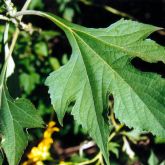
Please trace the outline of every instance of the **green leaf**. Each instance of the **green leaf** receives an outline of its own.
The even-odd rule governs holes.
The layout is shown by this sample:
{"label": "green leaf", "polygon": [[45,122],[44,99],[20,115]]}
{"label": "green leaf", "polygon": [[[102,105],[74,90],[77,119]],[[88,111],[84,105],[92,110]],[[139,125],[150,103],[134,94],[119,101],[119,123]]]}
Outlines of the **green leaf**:
{"label": "green leaf", "polygon": [[56,70],[60,68],[60,64],[57,58],[51,57],[50,56],[49,61],[54,71],[55,70]]}
{"label": "green leaf", "polygon": [[159,164],[161,165],[165,165],[165,159],[164,161]]}
{"label": "green leaf", "polygon": [[109,151],[113,153],[113,155],[114,153],[116,157],[119,158],[119,149],[120,145],[118,143],[114,142],[110,142],[108,145],[108,147]]}
{"label": "green leaf", "polygon": [[165,115],[164,111],[165,107],[165,80],[159,75],[152,73],[141,72],[131,64],[131,60],[136,57],[138,57],[148,62],[155,62],[160,61],[165,62],[165,49],[153,41],[145,38],[153,32],[160,29],[156,27],[132,21],[121,20],[107,28],[95,29],[82,27],[68,22],[55,16],[42,13],[41,15],[51,20],[64,30],[72,47],[72,54],[69,62],[58,70],[50,74],[45,84],[48,85],[52,103],[55,109],[60,122],[62,123],[63,118],[68,109],[69,106],[73,105],[71,113],[80,125],[87,130],[91,137],[96,141],[102,152],[106,160],[109,165],[107,144],[109,133],[109,127],[106,116],[107,110],[107,106],[108,94],[112,93],[114,98],[114,110],[117,118],[128,126],[133,127],[139,130],[144,130],[160,136],[165,137]]}
{"label": "green leaf", "polygon": [[4,164],[3,163],[3,156],[0,150],[0,165]]}
{"label": "green leaf", "polygon": [[150,156],[148,160],[148,165],[158,165],[159,161],[157,157],[156,156],[152,150]]}
{"label": "green leaf", "polygon": [[34,45],[34,50],[37,55],[42,56],[48,56],[48,47],[46,43],[44,42],[39,42]]}
{"label": "green leaf", "polygon": [[56,31],[49,30],[45,30],[41,32],[41,34],[43,37],[44,38],[48,41],[49,40],[54,38],[60,35],[60,32]]}
{"label": "green leaf", "polygon": [[35,87],[40,81],[40,76],[36,73],[32,73],[28,74],[26,73],[22,73],[19,78],[20,80],[20,84],[23,88],[26,93],[29,94],[33,91]]}
{"label": "green leaf", "polygon": [[30,9],[36,9],[41,10],[45,7],[44,6],[43,0],[34,0],[36,1],[31,1],[29,8]]}
{"label": "green leaf", "polygon": [[0,102],[1,107],[0,108],[0,119],[1,123],[0,130],[0,134],[2,135],[1,146],[3,150],[6,155],[8,162],[11,165],[17,165],[22,155],[27,144],[27,135],[25,134],[23,129],[28,128],[42,127],[43,122],[34,107],[28,100],[24,99],[19,99],[13,100],[9,95],[8,91],[4,85],[1,89],[1,98]]}
{"label": "green leaf", "polygon": [[64,18],[69,21],[71,22],[73,20],[74,14],[74,9],[69,7],[68,7],[66,8],[65,9],[63,14],[63,18]]}
{"label": "green leaf", "polygon": [[154,140],[155,143],[157,144],[161,144],[165,143],[165,138],[162,138],[158,136],[156,136]]}
{"label": "green leaf", "polygon": [[67,64],[68,60],[69,60],[67,54],[63,54],[62,58],[62,62],[63,66],[65,64]]}
{"label": "green leaf", "polygon": [[71,157],[71,162],[79,163],[84,162],[90,160],[77,154],[73,154]]}

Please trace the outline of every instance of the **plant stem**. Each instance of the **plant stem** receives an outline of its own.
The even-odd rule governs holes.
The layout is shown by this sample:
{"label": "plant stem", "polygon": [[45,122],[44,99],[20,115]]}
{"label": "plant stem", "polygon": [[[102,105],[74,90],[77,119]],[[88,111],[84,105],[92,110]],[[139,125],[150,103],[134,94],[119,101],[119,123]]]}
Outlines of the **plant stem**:
{"label": "plant stem", "polygon": [[122,129],[124,125],[122,124],[120,125],[116,128],[114,132],[112,132],[108,139],[109,143],[118,133],[119,135],[120,130]]}
{"label": "plant stem", "polygon": [[100,151],[93,159],[80,163],[78,164],[81,165],[86,165],[96,162],[96,161],[101,159],[99,158],[103,156],[102,155]]}
{"label": "plant stem", "polygon": [[[12,54],[14,47],[19,35],[19,31],[20,32],[18,28],[17,28],[14,34],[14,35],[11,46],[10,51],[11,49],[11,54]],[[23,11],[27,9],[31,1],[32,0],[27,0],[24,5],[21,11]],[[23,15],[18,18],[20,22],[22,20],[23,16]]]}
{"label": "plant stem", "polygon": [[19,17],[23,15],[34,15],[43,17],[48,19],[55,23],[56,23],[56,25],[64,29],[70,30],[71,32],[71,29],[63,23],[57,19],[61,19],[57,17],[59,16],[55,16],[52,18],[53,17],[45,13],[40,11],[30,10],[24,10],[26,11],[22,11],[16,12],[14,16],[12,17],[14,18]]}
{"label": "plant stem", "polygon": [[[32,0],[26,0],[26,1],[21,11],[25,11],[28,7]],[[23,16],[20,16],[19,20],[20,19],[21,20]]]}
{"label": "plant stem", "polygon": [[0,16],[0,20],[9,21],[10,19],[8,17],[1,15]]}
{"label": "plant stem", "polygon": [[[7,57],[9,52],[8,41],[8,37],[9,27],[9,23],[6,23],[4,33],[3,42],[4,48],[5,60]],[[5,62],[1,72],[0,85],[0,99],[2,95],[2,93],[3,83],[5,78],[6,72],[6,67],[7,69],[6,64],[7,66],[6,59]],[[1,98],[0,100],[0,107],[1,105]]]}
{"label": "plant stem", "polygon": [[[102,6],[101,7],[101,8],[116,15],[118,15],[122,17],[131,18],[129,19],[133,18],[133,17],[126,13],[118,10],[110,6],[104,5]],[[100,7],[100,6],[89,1],[85,0],[78,0],[81,2],[86,5],[91,6]]]}
{"label": "plant stem", "polygon": [[3,42],[4,44],[4,49],[5,57],[6,59],[9,53],[8,39],[9,27],[10,26],[9,23],[6,23],[5,27],[4,36]]}
{"label": "plant stem", "polygon": [[112,124],[115,128],[116,130],[118,128],[118,124],[116,122],[114,115],[113,107],[109,108],[111,109],[110,117]]}
{"label": "plant stem", "polygon": [[[5,51],[5,56],[6,58],[5,63],[2,69],[2,77],[0,83],[1,84],[2,84],[5,78],[5,74],[8,64],[8,62],[10,58],[12,55],[12,53],[14,49],[16,42],[18,38],[19,33],[19,29],[17,28],[15,32],[14,33],[14,34],[11,45],[8,52],[6,53]],[[27,0],[24,5],[21,11],[22,11],[26,10],[31,1],[32,0]],[[18,18],[21,22],[21,20],[23,16],[21,16]],[[7,44],[8,44],[6,40],[5,46]],[[4,33],[9,33],[7,32],[6,32]],[[7,34],[6,34],[4,35],[9,35]]]}
{"label": "plant stem", "polygon": [[[16,42],[18,38],[19,33],[19,29],[17,28],[14,34],[11,44],[10,49],[8,46],[8,35],[9,27],[9,23],[6,23],[6,25],[4,35],[4,41],[5,57],[5,62],[2,68],[0,82],[0,107],[1,105],[1,99],[3,86],[6,76],[6,72],[8,65],[9,60],[12,55],[12,53],[14,49]],[[21,11],[23,11],[27,9],[29,4],[30,4],[31,0],[27,0],[24,5]],[[17,18],[21,21],[22,17],[21,15],[21,17]],[[6,2],[5,0],[3,1]]]}
{"label": "plant stem", "polygon": [[109,136],[108,140],[109,142],[115,137],[117,133],[115,132],[114,132]]}

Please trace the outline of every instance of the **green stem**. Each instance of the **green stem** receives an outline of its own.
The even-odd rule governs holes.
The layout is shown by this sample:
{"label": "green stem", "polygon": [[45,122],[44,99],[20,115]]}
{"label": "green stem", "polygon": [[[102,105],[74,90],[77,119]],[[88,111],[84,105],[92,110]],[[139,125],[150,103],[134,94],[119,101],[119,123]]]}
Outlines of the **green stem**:
{"label": "green stem", "polygon": [[[12,55],[12,53],[14,49],[16,42],[18,38],[19,33],[19,29],[17,28],[14,34],[10,48],[8,52],[7,53],[5,49],[5,55],[6,59],[4,65],[2,69],[1,76],[2,76],[0,81],[0,85],[2,85],[5,79],[5,75],[8,64],[8,62],[10,58]],[[22,11],[26,10],[31,1],[32,0],[27,0],[24,5],[21,11]],[[8,43],[7,44],[8,37],[6,39],[6,35],[7,37],[8,35],[8,31],[5,30],[5,35],[4,33],[5,37],[5,48],[6,46]],[[18,18],[21,22],[21,20],[23,16],[21,16]]]}
{"label": "green stem", "polygon": [[132,19],[133,17],[126,13],[118,10],[110,6],[105,5],[101,6],[93,3],[87,0],[78,0],[81,2],[86,5],[90,6],[101,7],[103,9],[116,15],[120,15],[119,16],[128,18]]}
{"label": "green stem", "polygon": [[9,21],[11,20],[7,17],[2,15],[0,15],[0,20]]}
{"label": "green stem", "polygon": [[3,43],[4,47],[5,61],[4,65],[2,69],[0,83],[1,88],[3,85],[3,84],[5,77],[7,65],[7,61],[6,63],[9,52],[10,53],[8,45],[8,37],[9,27],[9,23],[6,23],[4,32]]}
{"label": "green stem", "polygon": [[116,128],[114,132],[111,132],[113,133],[109,136],[108,140],[109,142],[112,141],[113,138],[118,134],[119,134],[120,130],[122,129],[124,125],[120,124],[122,125],[120,125]]}
{"label": "green stem", "polygon": [[49,15],[45,13],[40,11],[30,10],[25,10],[27,11],[23,10],[25,11],[20,11],[18,12],[13,16],[14,18],[19,17],[25,15],[34,15],[44,17],[50,20],[55,23],[56,23],[56,25],[64,29],[71,30],[70,28],[63,23],[58,20],[57,15],[55,19],[55,15],[53,18]]}
{"label": "green stem", "polygon": [[[4,48],[5,58],[6,59],[9,51],[8,42],[8,37],[9,27],[9,23],[6,23],[4,33],[3,42]],[[0,85],[0,99],[2,95],[2,90],[5,77],[6,73],[6,67],[7,69],[6,64],[7,66],[6,60],[5,61],[5,62],[1,72]],[[1,105],[1,98],[0,100],[0,107]]]}
{"label": "green stem", "polygon": [[108,142],[109,141],[110,142],[116,135],[118,133],[114,132],[109,136]]}
{"label": "green stem", "polygon": [[81,165],[86,165],[96,162],[96,161],[101,159],[99,158],[103,156],[102,155],[100,151],[93,159],[80,163],[78,164]]}
{"label": "green stem", "polygon": [[[26,1],[21,11],[25,11],[28,7],[30,4],[32,0],[26,0]],[[23,16],[20,16],[19,20],[20,19],[21,20]]]}

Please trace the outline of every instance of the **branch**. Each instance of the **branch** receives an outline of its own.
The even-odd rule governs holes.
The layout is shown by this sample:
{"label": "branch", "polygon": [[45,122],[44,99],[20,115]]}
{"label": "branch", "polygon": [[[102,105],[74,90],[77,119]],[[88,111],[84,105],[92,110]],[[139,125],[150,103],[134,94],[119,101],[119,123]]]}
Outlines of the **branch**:
{"label": "branch", "polygon": [[[11,45],[9,49],[9,51],[7,55],[6,54],[6,59],[5,63],[3,67],[4,72],[5,72],[7,68],[8,62],[11,56],[15,46],[16,42],[18,38],[19,33],[19,29],[17,28],[14,34]],[[24,5],[21,11],[22,11],[26,10],[31,1],[32,0],[27,0]],[[11,8],[11,0],[7,0],[5,1],[4,1],[6,5],[8,8],[8,10],[11,10],[10,6]],[[19,17],[18,18],[20,22],[23,16],[21,16]],[[9,3],[10,1],[10,5]],[[13,9],[13,6],[12,7]]]}
{"label": "branch", "polygon": [[81,151],[81,155],[84,150],[88,153],[91,154],[96,152],[97,151],[96,146],[96,144],[92,141],[88,141],[90,142],[85,142],[77,146],[75,146],[67,148],[63,149],[65,148],[62,148],[60,142],[56,142],[54,145],[54,148],[57,154],[64,159],[70,156],[75,153],[80,153]]}
{"label": "branch", "polygon": [[132,19],[133,17],[130,15],[124,12],[118,10],[110,6],[105,5],[103,6],[98,5],[86,0],[78,0],[81,2],[86,5],[91,6],[93,6],[103,8],[103,9],[116,15],[120,15],[119,16],[128,18]]}
{"label": "branch", "polygon": [[11,20],[7,17],[2,15],[0,15],[0,20],[9,21]]}

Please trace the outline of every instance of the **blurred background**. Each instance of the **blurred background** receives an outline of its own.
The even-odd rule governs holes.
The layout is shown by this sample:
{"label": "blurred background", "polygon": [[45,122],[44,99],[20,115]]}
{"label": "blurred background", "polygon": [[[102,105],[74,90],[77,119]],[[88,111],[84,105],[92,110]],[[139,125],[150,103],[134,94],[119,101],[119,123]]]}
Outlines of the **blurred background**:
{"label": "blurred background", "polygon": [[[41,161],[44,164],[70,164],[80,164],[80,162],[89,161],[98,153],[98,149],[95,144],[91,143],[91,139],[82,128],[78,126],[70,115],[66,115],[63,128],[58,123],[56,116],[52,108],[49,97],[47,88],[44,84],[45,80],[49,73],[57,69],[61,66],[67,63],[71,53],[71,48],[65,35],[62,31],[51,22],[39,17],[33,16],[25,16],[23,22],[31,25],[32,29],[29,33],[21,31],[19,38],[14,50],[13,57],[16,65],[15,72],[8,80],[9,89],[12,96],[16,98],[22,96],[31,100],[36,107],[46,123],[52,121],[56,121],[56,126],[61,130],[51,135],[54,141],[50,148],[49,153],[51,158]],[[106,27],[122,18],[135,20],[161,27],[165,27],[165,0],[32,0],[29,9],[40,10],[53,13],[70,21],[87,27],[99,28],[100,27]],[[113,165],[140,165],[144,164],[155,165],[165,165],[165,139],[157,138],[149,134],[140,134],[131,130],[124,126],[121,130],[128,133],[125,141],[122,134],[115,137],[110,145],[110,159]],[[137,58],[132,61],[134,66],[143,71],[156,72],[164,77],[165,75],[165,65],[161,62],[154,64],[149,64]],[[24,154],[21,163],[25,162],[29,159],[28,156],[34,146],[36,146],[42,141],[44,129],[30,130],[29,140],[30,139],[29,145]],[[165,46],[165,31],[162,30],[151,35],[150,37],[160,44]],[[18,10],[22,7],[25,1],[23,0],[13,0]],[[0,40],[2,40],[4,26],[2,22],[0,22]],[[87,143],[87,148],[80,154],[80,149]],[[15,28],[13,26],[10,30],[10,37],[11,39]],[[1,55],[2,53],[1,47],[0,45]],[[132,154],[134,155],[132,159]]]}

